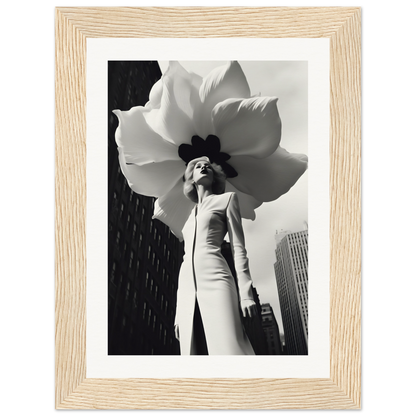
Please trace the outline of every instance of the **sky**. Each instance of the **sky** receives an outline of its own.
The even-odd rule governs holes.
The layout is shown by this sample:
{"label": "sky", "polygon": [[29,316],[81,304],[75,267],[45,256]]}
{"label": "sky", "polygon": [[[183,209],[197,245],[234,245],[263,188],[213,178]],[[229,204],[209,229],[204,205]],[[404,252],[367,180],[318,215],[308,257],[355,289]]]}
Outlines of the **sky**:
{"label": "sky", "polygon": [[[305,224],[308,220],[308,172],[306,172],[288,192],[275,201],[264,203],[256,210],[256,217],[254,221],[243,219],[243,225],[250,268],[253,283],[258,292],[261,303],[270,303],[274,311],[281,333],[283,328],[274,270],[275,254],[275,233],[282,230],[294,232],[305,229]],[[306,61],[239,61],[240,65],[247,79],[251,91],[251,95],[274,96],[278,97],[278,108],[282,123],[282,136],[280,145],[291,153],[299,153],[308,154],[308,69]],[[179,61],[183,67],[204,77],[214,68],[225,64],[225,61]],[[159,61],[162,73],[167,69],[168,61]]]}

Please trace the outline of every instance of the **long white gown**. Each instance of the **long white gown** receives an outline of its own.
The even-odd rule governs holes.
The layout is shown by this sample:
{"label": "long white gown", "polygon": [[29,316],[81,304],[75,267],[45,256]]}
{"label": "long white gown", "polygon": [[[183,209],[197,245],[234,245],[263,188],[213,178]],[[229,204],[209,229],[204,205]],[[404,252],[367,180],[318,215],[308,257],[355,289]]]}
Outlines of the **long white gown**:
{"label": "long white gown", "polygon": [[[213,355],[254,355],[253,349],[243,327],[240,312],[240,300],[253,299],[252,284],[245,247],[244,238],[237,195],[233,193],[226,193],[219,195],[211,195],[205,198],[201,204],[196,206],[190,216],[184,229],[194,231],[184,235],[185,243],[185,256],[180,270],[175,323],[179,328],[181,355],[189,355],[193,353],[192,348],[193,326],[196,301],[199,306],[208,354]],[[235,264],[238,288],[226,261],[221,253],[221,244],[228,231]]]}

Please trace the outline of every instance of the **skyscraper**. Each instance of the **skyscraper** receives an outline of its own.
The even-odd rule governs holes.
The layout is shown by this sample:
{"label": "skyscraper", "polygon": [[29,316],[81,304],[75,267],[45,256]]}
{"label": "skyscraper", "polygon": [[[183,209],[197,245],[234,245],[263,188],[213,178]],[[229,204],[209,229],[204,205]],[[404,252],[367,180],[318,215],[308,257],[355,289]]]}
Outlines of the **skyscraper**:
{"label": "skyscraper", "polygon": [[308,230],[293,233],[285,232],[276,233],[276,261],[274,265],[285,337],[286,355],[308,355]]}
{"label": "skyscraper", "polygon": [[134,193],[129,187],[120,169],[114,134],[118,123],[112,109],[129,110],[132,106],[143,105],[148,101],[150,89],[162,75],[157,62],[113,61],[108,63],[108,355],[166,355],[179,354],[179,345],[174,335],[173,327],[176,304],[176,295],[178,274],[183,255],[183,246],[164,224],[157,220],[152,220],[154,199]]}
{"label": "skyscraper", "polygon": [[262,327],[266,337],[267,346],[268,350],[268,355],[282,355],[283,353],[282,345],[280,337],[279,328],[272,307],[269,303],[261,304],[261,313]]}

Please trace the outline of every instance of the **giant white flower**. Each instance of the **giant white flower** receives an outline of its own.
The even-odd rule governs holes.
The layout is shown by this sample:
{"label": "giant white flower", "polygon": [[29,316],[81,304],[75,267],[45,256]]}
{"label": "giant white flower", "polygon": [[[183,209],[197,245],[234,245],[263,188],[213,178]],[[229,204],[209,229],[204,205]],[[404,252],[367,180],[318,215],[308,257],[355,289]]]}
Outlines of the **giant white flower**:
{"label": "giant white flower", "polygon": [[278,97],[251,97],[249,85],[239,63],[234,61],[213,70],[204,78],[194,73],[186,71],[178,62],[170,62],[168,69],[151,90],[148,103],[144,106],[134,107],[128,111],[113,110],[120,122],[116,132],[120,166],[131,188],[139,194],[156,197],[154,216],[169,226],[174,234],[182,240],[182,229],[195,204],[183,195],[183,176],[188,160],[204,155],[222,166],[227,176],[226,191],[235,191],[238,195],[243,218],[255,219],[254,209],[263,203],[277,199],[291,188],[307,168],[307,156],[298,154],[291,154],[280,147],[281,123],[277,106]]}

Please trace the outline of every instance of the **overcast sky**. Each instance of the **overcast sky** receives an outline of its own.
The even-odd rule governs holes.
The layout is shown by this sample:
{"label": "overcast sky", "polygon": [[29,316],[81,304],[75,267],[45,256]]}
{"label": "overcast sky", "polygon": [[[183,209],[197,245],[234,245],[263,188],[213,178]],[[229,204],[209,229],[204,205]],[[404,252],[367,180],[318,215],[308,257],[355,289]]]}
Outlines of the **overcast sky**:
{"label": "overcast sky", "polygon": [[[274,270],[275,254],[275,234],[277,230],[299,231],[305,228],[305,223],[308,219],[308,173],[306,172],[289,192],[275,201],[262,204],[256,211],[256,221],[243,220],[247,251],[252,278],[262,303],[271,303],[281,332],[283,328],[282,324]],[[251,95],[272,96],[278,96],[278,108],[282,123],[282,133],[281,146],[290,152],[308,154],[308,70],[306,61],[239,61],[245,74],[251,90]],[[206,62],[180,61],[183,67],[205,77],[213,68],[227,63],[222,61]],[[159,61],[162,72],[166,70],[169,62]]]}

